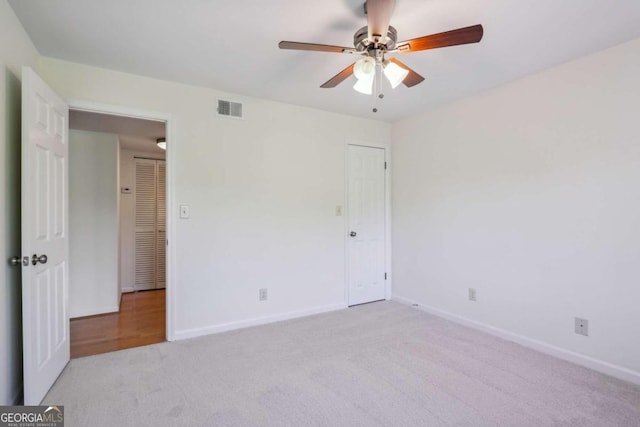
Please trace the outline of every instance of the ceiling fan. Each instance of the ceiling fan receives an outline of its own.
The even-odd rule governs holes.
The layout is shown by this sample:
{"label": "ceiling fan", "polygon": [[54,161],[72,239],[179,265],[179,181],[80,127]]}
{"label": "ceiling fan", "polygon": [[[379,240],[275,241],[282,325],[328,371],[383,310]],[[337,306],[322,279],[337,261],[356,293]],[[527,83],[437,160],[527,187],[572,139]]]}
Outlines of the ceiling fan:
{"label": "ceiling fan", "polygon": [[374,80],[377,80],[377,94],[382,99],[381,88],[381,77],[383,73],[394,89],[401,83],[408,87],[412,87],[422,82],[424,78],[399,60],[395,58],[386,58],[391,54],[404,54],[431,49],[479,42],[483,36],[483,25],[476,25],[399,42],[397,42],[397,30],[389,24],[395,4],[395,0],[366,0],[364,5],[368,25],[355,32],[354,39],[354,48],[320,44],[283,41],[279,42],[279,48],[284,49],[352,54],[363,56],[320,86],[324,88],[334,88],[353,74],[358,78],[353,88],[360,93],[373,95]]}

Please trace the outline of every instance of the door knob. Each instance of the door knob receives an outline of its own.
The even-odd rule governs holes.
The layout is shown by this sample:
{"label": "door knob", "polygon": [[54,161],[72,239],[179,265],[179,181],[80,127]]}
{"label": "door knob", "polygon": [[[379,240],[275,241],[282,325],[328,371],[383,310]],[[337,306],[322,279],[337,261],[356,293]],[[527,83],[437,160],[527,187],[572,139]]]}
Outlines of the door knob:
{"label": "door knob", "polygon": [[42,264],[46,264],[48,259],[46,255],[37,256],[35,253],[32,257],[32,265],[34,265],[34,266],[38,264],[38,262]]}
{"label": "door knob", "polygon": [[356,237],[357,233],[355,231],[351,231],[350,234],[351,237]]}
{"label": "door knob", "polygon": [[21,257],[17,256],[14,256],[10,258],[9,263],[12,266],[17,266],[21,265]]}

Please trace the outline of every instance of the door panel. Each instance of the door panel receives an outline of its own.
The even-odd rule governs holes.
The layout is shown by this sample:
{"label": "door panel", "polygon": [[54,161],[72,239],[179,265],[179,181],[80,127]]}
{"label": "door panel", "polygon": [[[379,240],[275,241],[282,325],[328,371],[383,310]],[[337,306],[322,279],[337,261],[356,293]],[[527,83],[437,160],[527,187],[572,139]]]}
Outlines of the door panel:
{"label": "door panel", "polygon": [[[66,167],[68,155],[68,106],[28,67],[23,69],[22,84],[22,254],[29,262],[23,263],[22,274],[24,402],[28,405],[39,404],[68,361],[70,356],[68,309],[68,272],[66,267],[68,258],[68,198],[67,194],[68,178]],[[32,259],[34,255],[41,260],[34,265]]]}
{"label": "door panel", "polygon": [[50,294],[50,275],[48,269],[36,275],[35,284],[36,282],[36,295],[34,305],[36,308],[37,326],[36,330],[37,350],[37,367],[41,369],[49,359],[51,353],[51,349],[49,344],[50,336],[48,328],[48,318],[47,314],[49,306]]}
{"label": "door panel", "polygon": [[35,239],[39,241],[44,241],[48,240],[49,228],[49,223],[48,218],[50,217],[49,208],[49,188],[48,184],[49,172],[49,150],[45,147],[36,144],[35,165],[35,172],[36,176],[35,185],[35,202],[36,230]]}
{"label": "door panel", "polygon": [[65,233],[65,221],[66,207],[63,202],[65,199],[65,194],[67,190],[65,187],[66,163],[64,158],[57,155],[55,155],[53,164],[54,170],[53,177],[54,175],[53,189],[54,195],[53,199],[54,209],[53,233],[56,238],[62,238]]}
{"label": "door panel", "polygon": [[156,288],[166,288],[166,165],[165,161],[157,160],[157,190],[156,203],[157,217],[156,270]]}
{"label": "door panel", "polygon": [[166,284],[165,274],[166,240],[166,170],[165,161],[161,160],[141,159],[136,159],[136,163],[135,246],[135,282],[134,289],[139,290],[165,288]]}
{"label": "door panel", "polygon": [[136,159],[135,168],[136,177],[135,198],[135,280],[134,289],[139,290],[154,289],[156,285],[156,214],[156,160]]}
{"label": "door panel", "polygon": [[166,270],[165,266],[166,252],[166,233],[164,230],[160,230],[157,232],[156,249],[156,270],[157,288],[166,288]]}
{"label": "door panel", "polygon": [[66,263],[62,262],[56,266],[54,270],[54,284],[53,288],[55,293],[54,298],[55,303],[54,308],[55,312],[53,317],[57,320],[54,326],[54,348],[56,352],[65,343],[67,330],[66,324],[68,323],[64,316],[65,312],[64,301],[65,297],[64,294],[65,288],[64,283],[64,279],[66,276]]}
{"label": "door panel", "polygon": [[348,296],[349,305],[365,303],[384,299],[386,294],[385,279],[385,175],[384,167],[385,157],[384,149],[362,146],[348,145],[348,176],[347,183],[348,187],[347,206],[349,234],[348,241]]}
{"label": "door panel", "polygon": [[155,268],[155,233],[152,229],[148,231],[136,231],[135,242],[135,289],[140,290],[155,289]]}

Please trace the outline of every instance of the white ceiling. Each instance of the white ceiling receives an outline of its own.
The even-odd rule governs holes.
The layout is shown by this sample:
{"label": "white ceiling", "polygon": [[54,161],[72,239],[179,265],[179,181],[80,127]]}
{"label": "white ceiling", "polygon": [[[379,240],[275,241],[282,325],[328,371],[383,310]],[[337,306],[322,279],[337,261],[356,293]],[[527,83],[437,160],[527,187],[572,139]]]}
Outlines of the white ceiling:
{"label": "white ceiling", "polygon": [[158,138],[165,136],[165,122],[133,118],[129,117],[74,110],[70,110],[69,117],[69,125],[70,129],[117,134],[120,140],[120,145],[122,149],[148,153],[163,154],[164,150],[160,149],[156,143]]}
{"label": "white ceiling", "polygon": [[376,99],[352,91],[354,76],[333,90],[318,87],[354,60],[350,55],[278,50],[278,41],[285,40],[352,46],[353,33],[367,23],[362,8],[363,0],[272,0],[268,1],[232,0],[9,0],[13,8],[41,54],[76,62],[169,80],[210,87],[216,89],[365,117],[391,121],[464,97],[575,58],[640,37],[640,0],[398,0],[391,23],[397,30],[402,40],[481,23],[485,30],[484,40],[476,44],[413,53],[400,58],[408,65],[426,77],[426,81],[411,89],[402,86],[392,91],[389,87],[376,115],[370,111]]}

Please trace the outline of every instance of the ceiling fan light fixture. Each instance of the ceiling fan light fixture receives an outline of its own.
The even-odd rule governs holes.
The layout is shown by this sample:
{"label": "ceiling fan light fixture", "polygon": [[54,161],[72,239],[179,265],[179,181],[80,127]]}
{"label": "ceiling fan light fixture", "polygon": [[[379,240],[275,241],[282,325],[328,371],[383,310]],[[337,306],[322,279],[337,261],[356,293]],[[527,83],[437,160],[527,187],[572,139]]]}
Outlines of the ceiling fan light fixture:
{"label": "ceiling fan light fixture", "polygon": [[164,150],[166,150],[166,138],[162,137],[163,138],[157,138],[156,142],[158,147]]}
{"label": "ceiling fan light fixture", "polygon": [[373,77],[373,76],[369,78],[359,78],[353,87],[353,89],[360,93],[367,95],[372,95],[373,93],[374,78]]}
{"label": "ceiling fan light fixture", "polygon": [[358,80],[366,79],[364,80],[372,79],[375,75],[375,70],[376,62],[374,58],[368,56],[357,61],[354,66],[353,73]]}
{"label": "ceiling fan light fixture", "polygon": [[403,68],[392,62],[388,62],[384,64],[384,74],[393,88],[395,88],[402,83],[409,73],[409,71]]}

